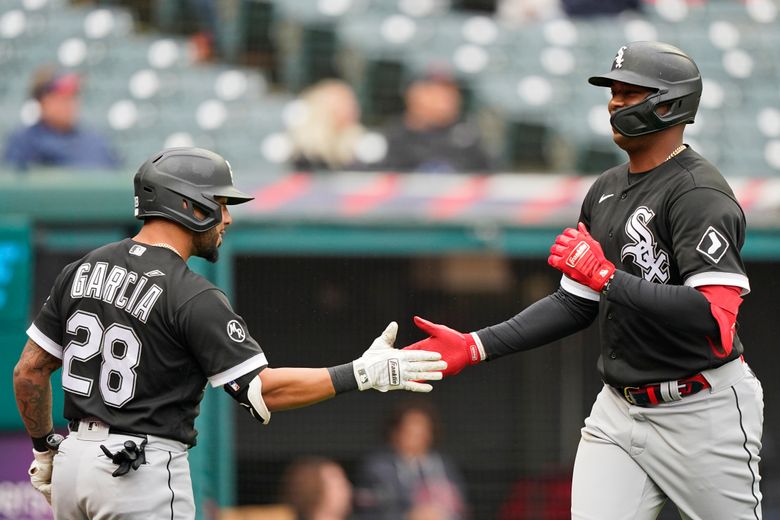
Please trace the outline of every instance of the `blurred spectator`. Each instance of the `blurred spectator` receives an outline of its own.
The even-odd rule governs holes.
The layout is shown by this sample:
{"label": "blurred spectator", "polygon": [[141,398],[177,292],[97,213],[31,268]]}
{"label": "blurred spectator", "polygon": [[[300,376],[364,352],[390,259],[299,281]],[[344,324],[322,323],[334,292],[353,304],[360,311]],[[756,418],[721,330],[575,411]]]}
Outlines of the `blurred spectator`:
{"label": "blurred spectator", "polygon": [[561,4],[561,0],[499,0],[497,7],[497,15],[500,20],[514,25],[530,22],[543,21],[562,15]]}
{"label": "blurred spectator", "polygon": [[400,406],[390,415],[386,430],[387,447],[367,457],[360,470],[356,496],[356,509],[361,520],[459,520],[467,517],[463,479],[453,463],[434,448],[438,431],[435,409],[426,401],[414,401]]}
{"label": "blurred spectator", "polygon": [[333,460],[319,457],[309,457],[296,460],[286,469],[282,477],[282,501],[290,506],[294,511],[296,520],[347,520],[352,510],[352,485],[341,466]]}
{"label": "blurred spectator", "polygon": [[216,42],[218,35],[219,26],[216,6],[214,0],[188,0],[188,7],[195,16],[196,26],[196,31],[191,37],[190,42],[192,49],[193,57],[196,62],[205,62],[210,61],[215,58]]}
{"label": "blurred spectator", "polygon": [[641,0],[561,0],[564,11],[568,16],[577,17],[583,17],[618,14],[627,11],[640,11]]}
{"label": "blurred spectator", "polygon": [[459,172],[465,173],[491,170],[490,162],[481,145],[478,126],[469,121],[461,119],[462,98],[458,83],[446,71],[430,70],[424,75],[416,78],[405,88],[404,99],[406,107],[403,115],[389,125],[385,132],[388,147],[385,159],[381,165],[381,169],[408,172],[425,172],[436,173]]}
{"label": "blurred spectator", "polygon": [[307,88],[300,96],[301,106],[301,113],[291,126],[289,131],[293,147],[292,164],[296,170],[356,170],[369,169],[371,165],[382,158],[385,152],[384,141],[377,143],[362,125],[360,121],[361,114],[359,105],[353,90],[349,84],[337,79],[325,79]]}
{"label": "blurred spectator", "polygon": [[34,166],[42,166],[72,168],[99,168],[110,169],[119,166],[117,155],[103,136],[94,131],[81,126],[78,122],[80,105],[79,99],[80,79],[76,74],[63,72],[47,65],[37,70],[34,75],[30,94],[38,103],[40,112],[38,121],[31,126],[18,129],[11,134],[6,143],[4,161],[22,171]]}

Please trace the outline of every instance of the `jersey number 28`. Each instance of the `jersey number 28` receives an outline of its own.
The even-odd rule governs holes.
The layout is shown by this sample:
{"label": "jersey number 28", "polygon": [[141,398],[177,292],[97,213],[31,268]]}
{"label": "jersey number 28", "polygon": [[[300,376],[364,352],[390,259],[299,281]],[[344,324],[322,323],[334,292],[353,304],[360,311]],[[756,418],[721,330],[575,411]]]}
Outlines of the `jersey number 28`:
{"label": "jersey number 28", "polygon": [[67,320],[66,329],[69,334],[76,335],[80,332],[86,332],[86,339],[80,343],[75,340],[69,342],[64,350],[62,384],[67,391],[84,396],[91,396],[94,380],[89,378],[72,374],[73,361],[86,362],[102,352],[102,360],[99,377],[99,387],[104,402],[108,405],[119,408],[134,397],[136,378],[135,368],[139,365],[141,351],[141,343],[133,330],[116,322],[105,328],[97,315],[82,311],[77,311]]}

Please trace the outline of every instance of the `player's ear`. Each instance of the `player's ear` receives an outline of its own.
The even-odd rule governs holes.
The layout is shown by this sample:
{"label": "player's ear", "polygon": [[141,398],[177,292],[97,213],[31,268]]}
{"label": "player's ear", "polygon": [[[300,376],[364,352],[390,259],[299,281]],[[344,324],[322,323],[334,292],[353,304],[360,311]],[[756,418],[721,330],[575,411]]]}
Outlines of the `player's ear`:
{"label": "player's ear", "polygon": [[186,210],[192,209],[192,213],[196,219],[203,221],[206,217],[206,214],[196,205],[192,203],[186,199],[182,199],[182,209]]}

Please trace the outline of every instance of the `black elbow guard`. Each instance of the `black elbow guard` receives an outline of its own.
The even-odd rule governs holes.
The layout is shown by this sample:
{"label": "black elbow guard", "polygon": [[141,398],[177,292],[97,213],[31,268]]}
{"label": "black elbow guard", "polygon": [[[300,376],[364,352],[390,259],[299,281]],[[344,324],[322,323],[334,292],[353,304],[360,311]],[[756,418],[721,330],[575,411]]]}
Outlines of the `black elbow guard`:
{"label": "black elbow guard", "polygon": [[271,413],[265,404],[262,395],[262,381],[259,376],[259,372],[245,375],[222,386],[228,394],[233,398],[256,419],[266,425],[270,421]]}

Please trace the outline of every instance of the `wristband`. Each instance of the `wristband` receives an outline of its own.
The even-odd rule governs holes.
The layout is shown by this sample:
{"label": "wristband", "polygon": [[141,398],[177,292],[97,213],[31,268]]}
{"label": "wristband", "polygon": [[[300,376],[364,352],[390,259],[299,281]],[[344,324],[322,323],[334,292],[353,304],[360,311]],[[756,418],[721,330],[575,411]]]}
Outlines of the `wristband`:
{"label": "wristband", "polygon": [[333,384],[336,394],[357,390],[359,387],[353,371],[353,363],[351,362],[345,364],[327,368]]}
{"label": "wristband", "polygon": [[39,437],[31,437],[32,443],[35,450],[42,453],[49,451],[49,444],[47,441],[50,435],[55,434],[55,430],[52,428],[48,433],[43,436]]}

